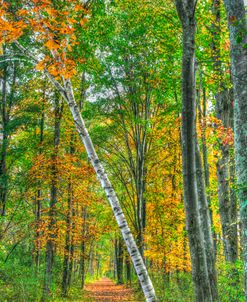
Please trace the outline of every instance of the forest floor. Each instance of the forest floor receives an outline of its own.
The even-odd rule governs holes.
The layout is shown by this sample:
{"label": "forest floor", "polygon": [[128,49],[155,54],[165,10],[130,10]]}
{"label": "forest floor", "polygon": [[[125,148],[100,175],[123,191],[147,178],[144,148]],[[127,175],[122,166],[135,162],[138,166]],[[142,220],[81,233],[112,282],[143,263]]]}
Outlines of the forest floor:
{"label": "forest floor", "polygon": [[144,301],[139,300],[135,297],[134,292],[131,288],[127,288],[126,286],[122,285],[117,285],[111,280],[107,278],[102,278],[102,279],[86,285],[85,289],[89,297],[95,302],[117,302],[121,301],[132,302],[142,302]]}

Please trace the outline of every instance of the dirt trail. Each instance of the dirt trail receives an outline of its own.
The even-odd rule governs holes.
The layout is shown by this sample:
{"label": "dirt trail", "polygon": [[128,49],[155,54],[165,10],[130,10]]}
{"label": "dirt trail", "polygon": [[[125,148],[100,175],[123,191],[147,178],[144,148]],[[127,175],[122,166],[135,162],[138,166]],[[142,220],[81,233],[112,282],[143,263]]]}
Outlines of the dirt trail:
{"label": "dirt trail", "polygon": [[117,285],[113,283],[113,281],[107,278],[104,278],[100,280],[90,284],[86,285],[86,292],[87,290],[89,296],[96,302],[116,302],[120,301],[133,302],[140,302],[135,299],[133,292],[133,290],[127,288],[123,285]]}

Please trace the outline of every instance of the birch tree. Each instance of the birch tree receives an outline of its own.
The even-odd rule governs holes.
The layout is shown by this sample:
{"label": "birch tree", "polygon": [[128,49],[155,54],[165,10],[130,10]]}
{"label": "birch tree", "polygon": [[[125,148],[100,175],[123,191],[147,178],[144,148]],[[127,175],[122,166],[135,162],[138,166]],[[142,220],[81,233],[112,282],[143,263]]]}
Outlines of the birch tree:
{"label": "birch tree", "polygon": [[[24,20],[13,21],[6,22],[6,29],[3,34],[7,32],[9,41],[12,41],[23,55],[27,57],[45,74],[67,104],[73,117],[74,123],[81,140],[85,147],[88,157],[91,162],[104,191],[108,199],[121,232],[134,266],[147,302],[156,302],[155,292],[142,257],[139,251],[121,207],[117,196],[105,170],[96,152],[75,98],[71,78],[75,73],[75,62],[69,57],[69,53],[76,44],[76,37],[74,32],[78,23],[82,26],[86,23],[85,16],[87,12],[87,7],[80,4],[76,1],[71,1],[67,4],[59,1],[53,4],[45,1],[36,4],[36,0],[28,10],[25,8],[15,13],[21,16],[25,16]],[[45,52],[39,52],[34,42],[34,51],[30,52],[18,39],[23,35],[23,31],[27,26],[30,30],[45,47]],[[75,10],[75,18],[68,17],[68,10]],[[12,10],[10,15],[7,10],[6,18],[12,20]],[[47,14],[52,17],[50,23],[47,23]],[[15,29],[19,25],[19,32]],[[32,13],[36,16],[34,21]],[[3,20],[3,29],[5,24]],[[47,49],[49,54],[47,57]]]}

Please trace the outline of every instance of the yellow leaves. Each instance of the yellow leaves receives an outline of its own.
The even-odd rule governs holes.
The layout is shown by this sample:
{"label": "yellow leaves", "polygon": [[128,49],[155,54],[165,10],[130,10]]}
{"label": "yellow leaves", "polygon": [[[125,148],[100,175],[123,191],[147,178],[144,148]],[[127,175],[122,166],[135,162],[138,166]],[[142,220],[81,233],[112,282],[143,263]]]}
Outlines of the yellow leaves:
{"label": "yellow leaves", "polygon": [[36,70],[41,71],[43,71],[45,68],[45,61],[43,61],[39,62],[36,66]]}
{"label": "yellow leaves", "polygon": [[80,25],[83,27],[87,20],[88,19],[84,18],[80,20]]}
{"label": "yellow leaves", "polygon": [[21,16],[26,16],[30,13],[25,9],[21,9],[18,11],[18,15]]}
{"label": "yellow leaves", "polygon": [[[83,6],[76,1],[69,1],[60,9],[55,9],[54,6],[50,0],[31,0],[32,3],[28,9],[24,5],[17,11],[18,21],[13,20],[13,16],[9,12],[11,9],[11,5],[4,3],[0,9],[0,43],[12,42],[22,36],[24,29],[28,28],[29,31],[35,33],[33,36],[38,43],[48,49],[51,53],[48,60],[39,62],[36,67],[37,70],[42,71],[47,68],[54,77],[61,77],[68,78],[73,77],[76,73],[76,65],[70,57],[74,46],[78,44],[77,37],[75,31],[78,27],[78,23],[83,27],[87,20],[86,16],[87,11]],[[84,62],[81,60],[77,60],[77,65]]]}
{"label": "yellow leaves", "polygon": [[44,11],[46,11],[48,15],[53,16],[56,12],[56,10],[52,9],[49,7],[45,9],[47,10]]}
{"label": "yellow leaves", "polygon": [[44,45],[51,50],[55,50],[60,48],[58,47],[60,47],[58,43],[57,43],[53,40],[48,40]]}

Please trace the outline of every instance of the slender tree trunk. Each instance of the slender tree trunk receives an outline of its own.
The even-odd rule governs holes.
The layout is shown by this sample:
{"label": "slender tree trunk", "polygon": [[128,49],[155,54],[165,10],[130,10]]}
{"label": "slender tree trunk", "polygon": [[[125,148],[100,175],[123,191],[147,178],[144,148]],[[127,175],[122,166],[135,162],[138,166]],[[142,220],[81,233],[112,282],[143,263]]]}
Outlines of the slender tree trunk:
{"label": "slender tree trunk", "polygon": [[[41,205],[42,195],[41,184],[39,181],[37,193],[36,212],[36,254],[35,259],[37,270],[38,272],[39,270],[40,263],[41,249],[41,233],[40,229],[41,217],[42,203]],[[42,152],[42,145],[44,138],[44,133],[45,113],[44,107],[45,103],[45,89],[44,87],[43,95],[43,99],[41,115],[40,124],[40,139],[39,141],[40,145],[39,150],[39,154],[43,153]]]}
{"label": "slender tree trunk", "polygon": [[[74,251],[73,240],[73,229],[74,225],[73,224],[72,217],[75,216],[73,202],[73,193],[72,182],[70,178],[69,177],[68,184],[68,199],[67,208],[66,229],[66,240],[64,252],[63,274],[62,287],[62,292],[64,296],[68,296],[68,292],[71,282],[71,278],[73,266],[73,255]],[[70,155],[73,155],[75,153],[74,142],[74,133],[72,133],[70,143]]]}
{"label": "slender tree trunk", "polygon": [[[2,98],[1,108],[2,126],[2,133],[3,133],[1,150],[0,155],[0,201],[1,207],[0,212],[1,216],[5,216],[6,214],[7,195],[8,191],[8,183],[7,158],[7,150],[9,142],[9,133],[10,129],[9,128],[10,116],[14,98],[17,72],[17,67],[14,63],[13,69],[13,73],[12,82],[10,85],[10,91],[8,94],[7,88],[8,72],[8,68],[6,64],[3,69]],[[5,54],[5,47],[3,47],[3,54]]]}
{"label": "slender tree trunk", "polygon": [[[238,257],[238,246],[237,223],[237,206],[236,197],[231,187],[231,176],[234,171],[234,162],[231,157],[230,152],[230,147],[226,144],[220,142],[220,154],[218,160],[217,166],[218,188],[219,205],[222,228],[224,249],[225,258],[227,262],[235,263]],[[216,95],[216,112],[217,118],[221,120],[224,128],[233,128],[233,114],[232,99],[233,99],[231,91],[226,89]]]}
{"label": "slender tree trunk", "polygon": [[49,210],[49,219],[48,232],[49,236],[47,241],[46,250],[46,264],[44,284],[43,295],[42,300],[45,301],[50,298],[52,294],[51,290],[53,271],[54,260],[55,254],[55,241],[56,233],[55,235],[56,229],[55,231],[56,223],[56,209],[58,190],[58,178],[57,163],[58,151],[60,140],[60,125],[62,114],[62,104],[60,107],[60,102],[57,94],[55,94],[55,105],[54,112],[55,116],[54,127],[54,149],[52,157],[51,178],[52,176],[51,183],[50,199]]}
{"label": "slender tree trunk", "polygon": [[[231,161],[229,147],[223,143],[219,141],[220,150],[220,154],[218,158],[217,169],[219,206],[222,228],[224,252],[226,261],[234,263],[237,259],[238,253],[237,241],[238,243],[237,224],[237,215],[233,215],[237,214],[236,199],[230,187],[231,183],[230,178],[230,170],[235,171],[229,167],[234,164],[234,160],[231,164]],[[214,69],[217,79],[217,88],[218,92],[215,97],[216,99],[216,117],[221,120],[224,127],[227,128],[233,128],[233,97],[232,90],[225,88],[224,77],[222,70],[220,42],[221,38],[221,0],[212,0],[212,12],[214,18],[212,24],[212,44]]]}
{"label": "slender tree trunk", "polygon": [[88,271],[91,276],[95,275],[94,274],[94,251],[95,247],[94,246],[94,242],[92,242],[90,247],[89,254],[89,260]]}
{"label": "slender tree trunk", "polygon": [[68,202],[67,209],[66,228],[66,240],[64,252],[63,274],[62,287],[62,292],[64,296],[68,295],[69,283],[70,265],[71,259],[71,255],[72,233],[71,235],[72,229],[72,220],[71,222],[72,216],[72,197],[71,190],[72,190],[71,186],[71,182],[69,179],[68,192]]}
{"label": "slender tree trunk", "polygon": [[129,255],[125,255],[125,260],[126,276],[126,283],[129,285],[131,285],[132,278],[131,277],[131,263],[129,257]]}
{"label": "slender tree trunk", "polygon": [[183,57],[182,80],[182,102],[183,106],[182,121],[182,148],[183,170],[184,193],[186,216],[186,224],[189,238],[190,252],[192,264],[192,272],[195,290],[195,300],[199,302],[214,301],[208,271],[207,256],[205,252],[204,241],[204,235],[201,228],[198,204],[198,196],[196,178],[196,143],[196,111],[195,80],[195,31],[196,27],[195,20],[195,9],[196,1],[181,0],[177,0],[176,3],[177,10],[182,24],[183,32]]}
{"label": "slender tree trunk", "polygon": [[[212,229],[213,223],[213,212],[211,206],[210,185],[210,176],[208,158],[208,150],[207,145],[206,130],[207,104],[206,94],[206,90],[204,87],[203,88],[201,82],[200,86],[202,90],[202,107],[200,103],[201,101],[201,97],[200,95],[198,100],[199,110],[199,119],[201,130],[202,139],[201,137],[202,148],[203,168],[205,184],[207,200],[207,203],[209,211],[211,227],[211,231],[213,237],[214,257],[216,261],[217,245],[217,240],[215,231]],[[202,83],[201,75],[200,76],[200,83],[201,81]]]}
{"label": "slender tree trunk", "polygon": [[124,250],[122,238],[120,238],[120,237],[116,239],[115,244],[115,249],[116,263],[117,281],[118,284],[122,284],[124,283],[123,278],[123,266],[124,254]]}
{"label": "slender tree trunk", "polygon": [[[74,259],[74,248],[75,250],[74,243],[74,235],[73,231],[75,228],[75,223],[73,219],[72,218],[71,229],[71,234],[70,251],[69,263],[68,278],[68,288],[69,288],[72,282],[72,275],[74,267],[75,262]],[[72,217],[75,217],[75,212],[73,199],[73,194],[72,197],[71,199],[72,201],[71,209],[72,207]],[[72,195],[73,193],[73,191],[72,190]]]}
{"label": "slender tree trunk", "polygon": [[5,66],[3,70],[2,91],[2,102],[1,106],[2,120],[2,133],[3,133],[1,150],[0,171],[0,190],[1,212],[1,216],[5,216],[6,212],[7,187],[7,172],[6,157],[7,153],[8,137],[8,133],[7,128],[8,124],[7,105],[7,66]]}
{"label": "slender tree trunk", "polygon": [[215,265],[216,260],[215,255],[215,250],[212,233],[212,229],[210,215],[209,207],[206,193],[205,188],[205,179],[204,179],[202,163],[201,158],[200,150],[197,140],[196,143],[196,174],[197,186],[199,206],[200,218],[202,225],[203,232],[207,264],[209,280],[210,284],[213,301],[215,301],[218,299],[217,280],[217,275]]}
{"label": "slender tree trunk", "polygon": [[83,207],[82,210],[82,217],[83,221],[82,228],[82,234],[81,249],[80,262],[81,280],[81,287],[83,290],[85,283],[85,267],[86,249],[86,227],[87,211],[86,207]]}
{"label": "slender tree trunk", "polygon": [[235,144],[236,171],[237,177],[238,195],[240,202],[240,216],[243,235],[243,245],[244,267],[244,271],[245,275],[244,279],[245,287],[245,301],[247,301],[247,146],[247,71],[247,50],[246,46],[247,42],[247,26],[244,1],[240,0],[231,1],[229,0],[224,0],[227,15],[230,34],[231,52],[231,57],[232,75],[235,99],[234,104],[234,122]]}

